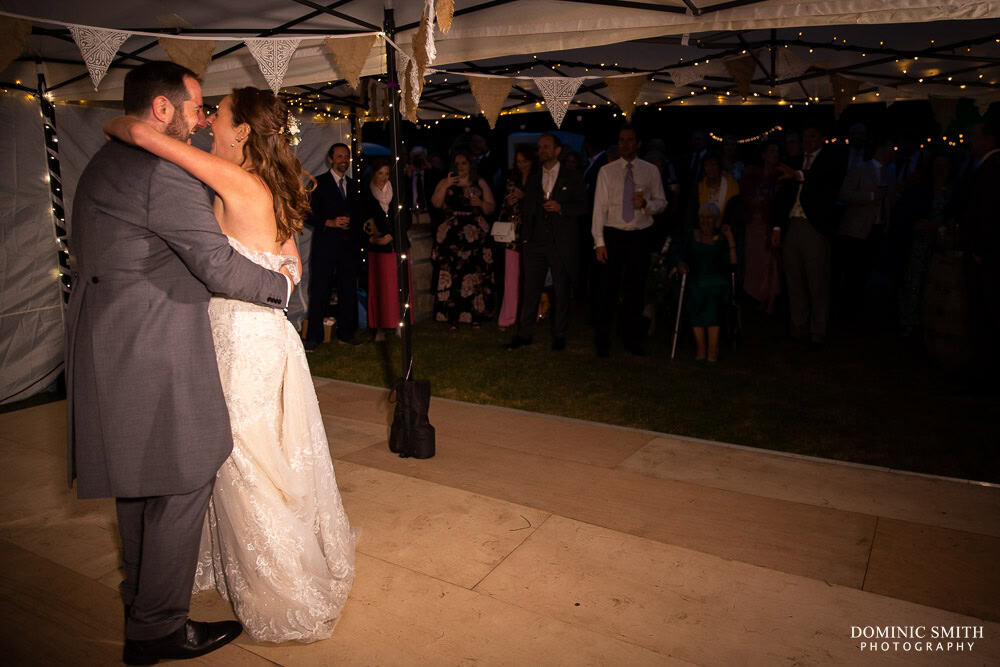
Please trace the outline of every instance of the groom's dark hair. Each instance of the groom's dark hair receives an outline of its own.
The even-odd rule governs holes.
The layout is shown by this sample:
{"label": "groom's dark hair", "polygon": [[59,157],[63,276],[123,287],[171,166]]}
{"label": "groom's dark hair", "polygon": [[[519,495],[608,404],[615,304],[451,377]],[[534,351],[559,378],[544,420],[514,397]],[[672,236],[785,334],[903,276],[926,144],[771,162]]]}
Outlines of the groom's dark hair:
{"label": "groom's dark hair", "polygon": [[126,75],[124,83],[123,102],[124,112],[129,115],[143,115],[156,97],[161,95],[167,98],[175,107],[179,106],[190,97],[184,83],[184,77],[199,78],[189,69],[168,61],[150,61],[133,69]]}

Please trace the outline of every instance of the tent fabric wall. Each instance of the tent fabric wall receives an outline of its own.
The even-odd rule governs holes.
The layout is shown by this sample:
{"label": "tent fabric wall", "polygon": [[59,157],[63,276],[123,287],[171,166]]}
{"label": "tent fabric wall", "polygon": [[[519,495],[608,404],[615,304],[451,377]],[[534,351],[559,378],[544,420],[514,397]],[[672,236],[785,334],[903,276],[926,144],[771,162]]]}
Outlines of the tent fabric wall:
{"label": "tent fabric wall", "polygon": [[[62,371],[64,355],[64,325],[55,236],[48,181],[42,120],[38,100],[20,92],[0,96],[0,191],[3,195],[0,210],[0,381],[0,404],[25,399],[49,387]],[[56,122],[67,225],[70,233],[69,246],[72,253],[72,205],[77,182],[90,157],[104,144],[102,123],[121,112],[106,108],[56,104]],[[332,142],[350,142],[348,120],[316,122],[307,119],[301,122],[301,143],[295,148],[305,170],[314,175],[326,170],[325,155]],[[289,313],[305,309],[305,289],[296,289]],[[212,140],[207,130],[197,134],[195,144],[207,150]],[[300,255],[308,258],[308,234],[299,239]]]}
{"label": "tent fabric wall", "polygon": [[37,100],[22,94],[0,95],[0,220],[0,337],[0,404],[26,398],[52,385],[61,370],[63,362],[63,316],[55,235],[51,205],[41,112]]}

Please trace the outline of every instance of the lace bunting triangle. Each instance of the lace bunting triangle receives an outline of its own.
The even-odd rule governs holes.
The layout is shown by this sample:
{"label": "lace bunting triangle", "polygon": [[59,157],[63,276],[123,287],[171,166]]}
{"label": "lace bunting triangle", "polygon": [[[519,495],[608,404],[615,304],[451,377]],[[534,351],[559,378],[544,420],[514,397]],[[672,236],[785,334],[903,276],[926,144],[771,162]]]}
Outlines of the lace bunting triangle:
{"label": "lace bunting triangle", "polygon": [[81,26],[69,26],[70,31],[85,61],[96,91],[117,53],[119,48],[128,38],[131,34],[130,32]]}
{"label": "lace bunting triangle", "polygon": [[687,66],[669,70],[668,72],[675,87],[681,88],[689,84],[702,79],[709,74],[708,70],[693,66]]}
{"label": "lace bunting triangle", "polygon": [[275,94],[279,92],[290,61],[302,39],[245,39],[245,44],[255,59],[264,77]]}
{"label": "lace bunting triangle", "polygon": [[541,77],[532,79],[536,86],[542,94],[544,98],[549,111],[557,127],[561,127],[562,122],[568,109],[569,105],[584,79],[569,77]]}

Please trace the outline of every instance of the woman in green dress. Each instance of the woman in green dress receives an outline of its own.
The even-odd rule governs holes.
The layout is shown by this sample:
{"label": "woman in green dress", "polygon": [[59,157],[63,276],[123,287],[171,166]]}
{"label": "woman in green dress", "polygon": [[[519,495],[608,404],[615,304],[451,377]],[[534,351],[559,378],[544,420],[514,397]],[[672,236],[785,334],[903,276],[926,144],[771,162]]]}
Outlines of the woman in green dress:
{"label": "woman in green dress", "polygon": [[730,273],[737,260],[734,236],[728,225],[721,225],[721,212],[714,203],[705,203],[699,208],[698,227],[692,230],[681,253],[682,260],[678,266],[679,272],[687,274],[687,293],[685,299],[697,346],[696,361],[713,365],[718,359],[720,325],[729,297]]}

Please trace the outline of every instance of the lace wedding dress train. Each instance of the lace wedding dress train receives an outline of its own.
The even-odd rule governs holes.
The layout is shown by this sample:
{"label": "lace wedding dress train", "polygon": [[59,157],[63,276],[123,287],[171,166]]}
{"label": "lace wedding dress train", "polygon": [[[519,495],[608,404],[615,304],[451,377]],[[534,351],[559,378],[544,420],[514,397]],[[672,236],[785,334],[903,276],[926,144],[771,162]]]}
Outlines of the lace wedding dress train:
{"label": "lace wedding dress train", "polygon": [[[353,583],[355,539],[341,502],[320,411],[300,338],[281,310],[213,296],[209,309],[221,380],[230,415],[234,444],[233,453],[219,469],[203,530],[194,591],[216,588],[223,597],[230,600],[247,633],[257,641],[314,641],[330,637]],[[249,250],[233,238],[229,242],[237,251],[266,268],[277,270],[291,258]]]}

